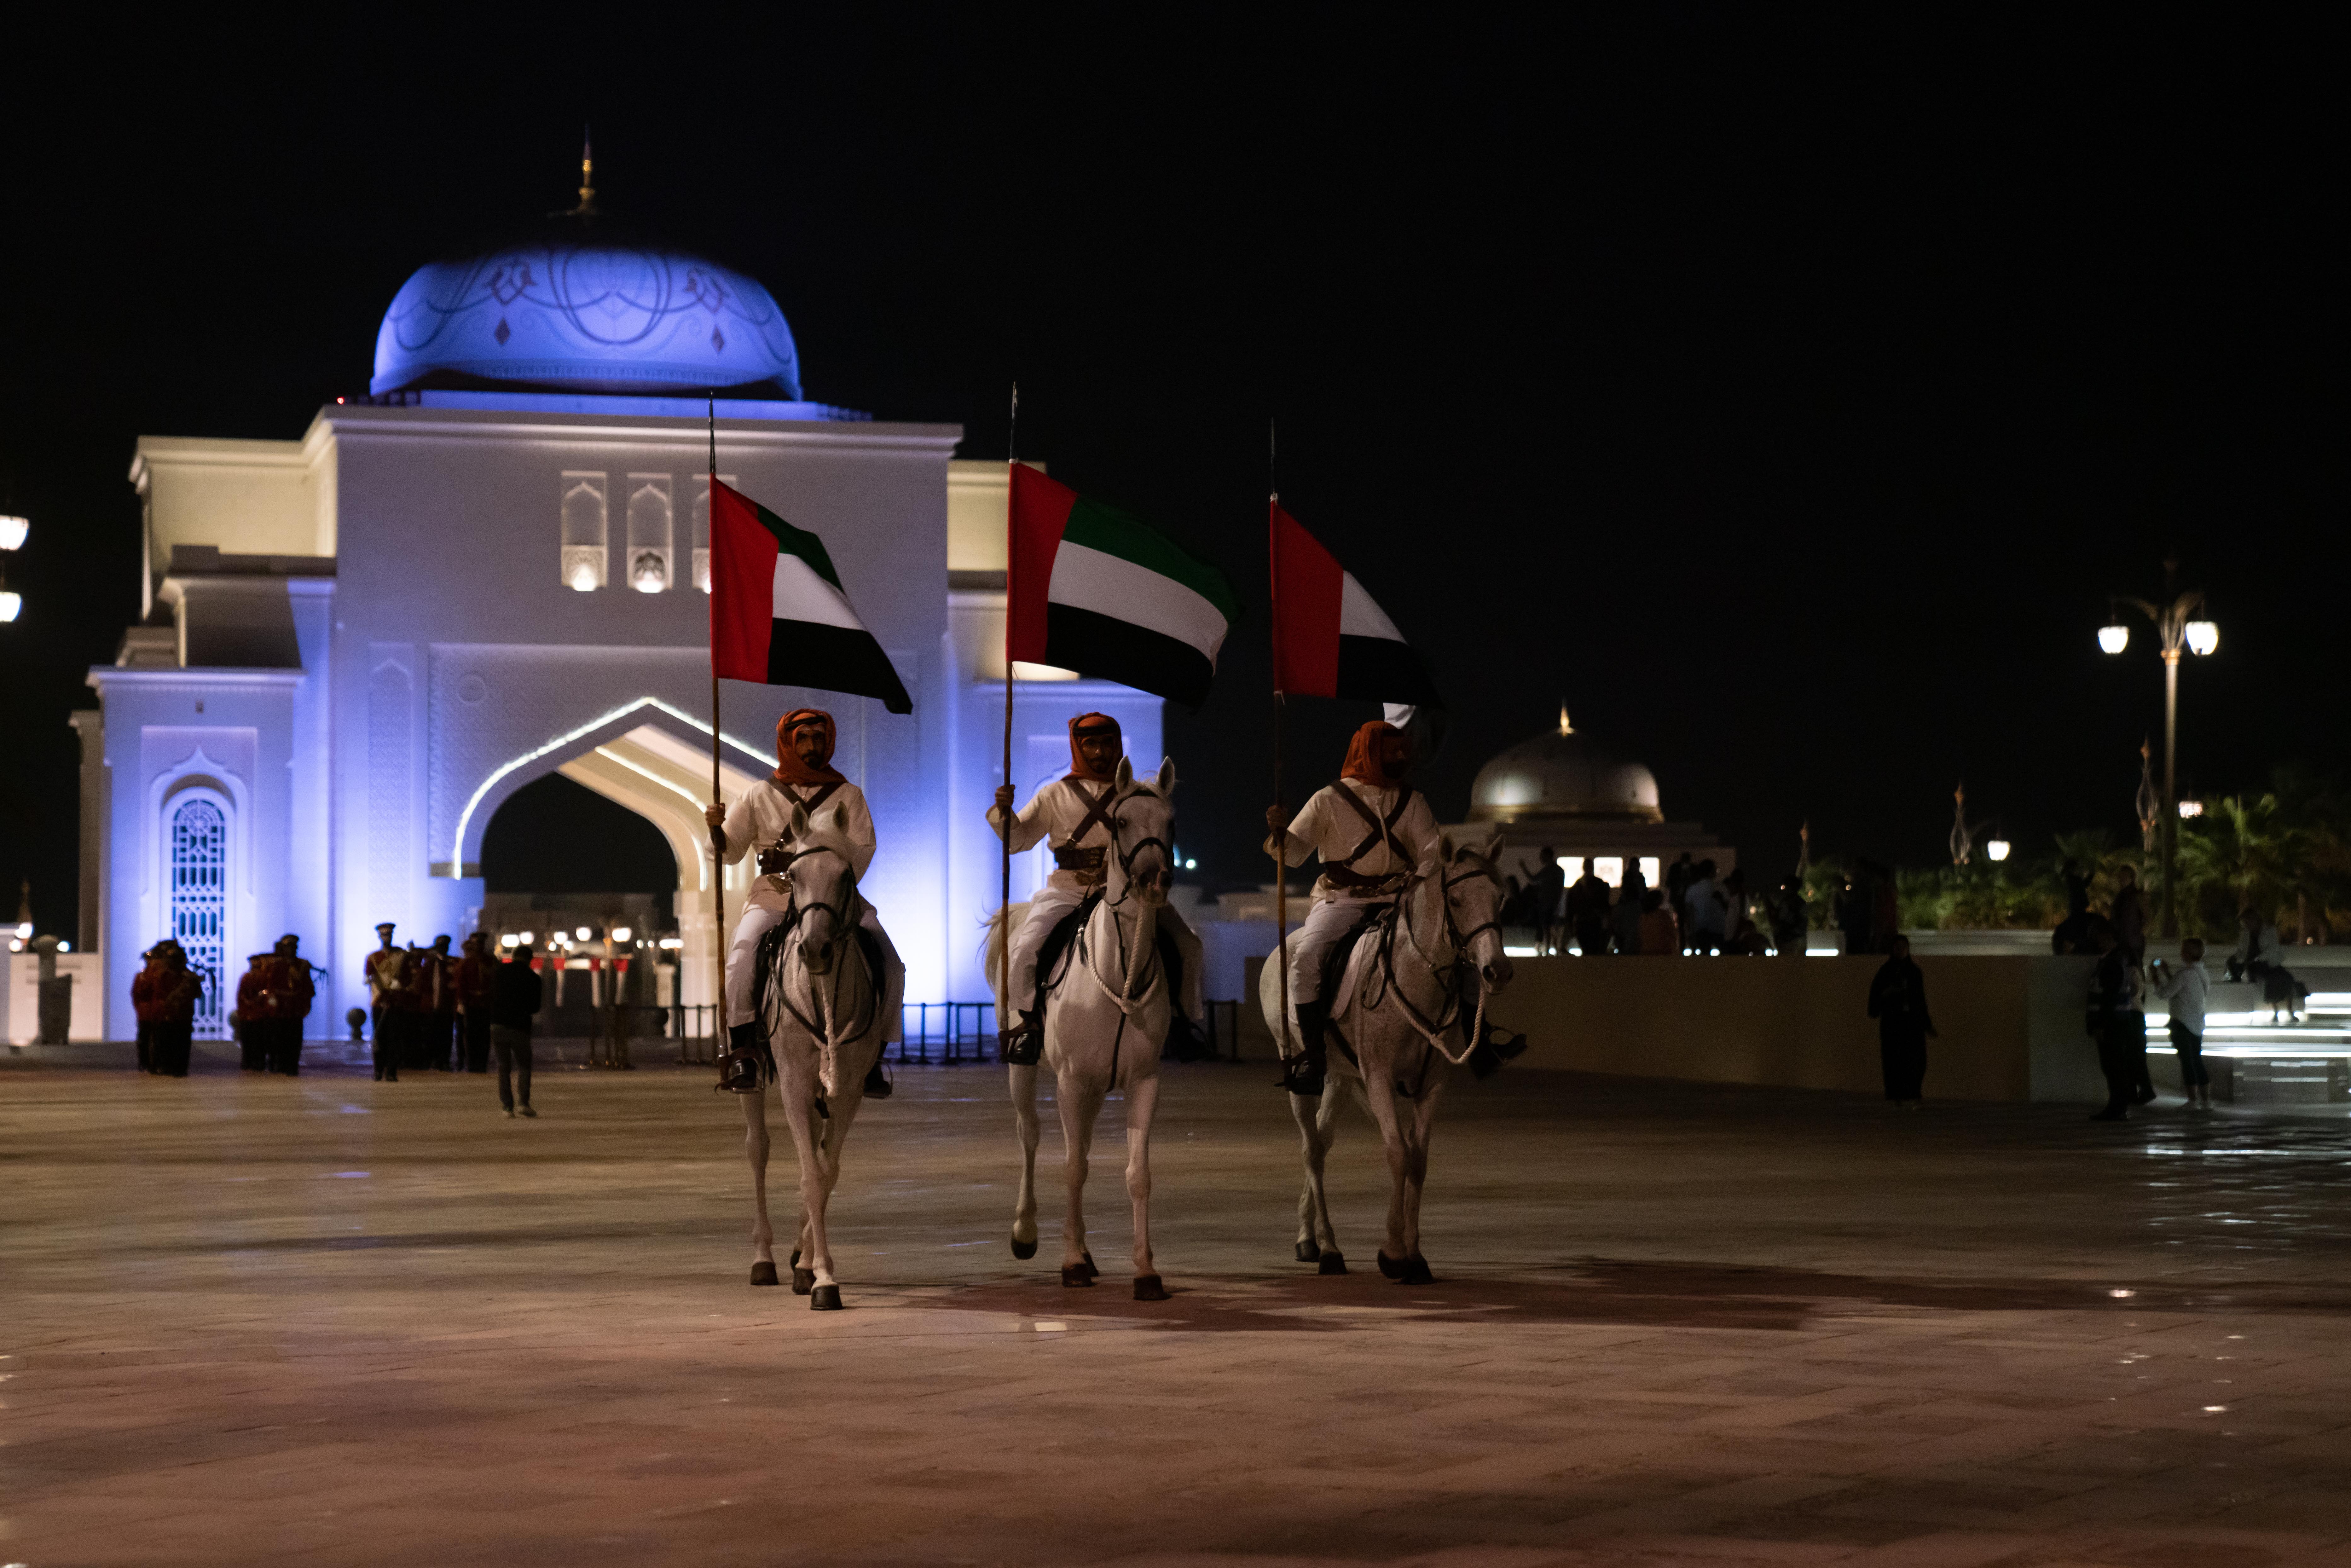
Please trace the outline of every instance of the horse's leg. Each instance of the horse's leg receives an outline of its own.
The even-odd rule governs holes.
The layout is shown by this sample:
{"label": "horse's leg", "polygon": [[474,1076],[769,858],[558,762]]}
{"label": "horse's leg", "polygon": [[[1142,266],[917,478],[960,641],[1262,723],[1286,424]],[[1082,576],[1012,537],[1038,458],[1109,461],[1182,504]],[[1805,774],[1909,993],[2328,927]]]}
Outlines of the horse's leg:
{"label": "horse's leg", "polygon": [[818,1065],[812,1058],[804,1066],[797,1061],[785,1070],[783,1092],[786,1113],[799,1154],[801,1203],[804,1219],[801,1256],[795,1270],[795,1288],[803,1275],[809,1280],[812,1308],[839,1305],[838,1287],[832,1277],[823,1215],[824,1156],[813,1122],[814,1079]]}
{"label": "horse's leg", "polygon": [[1035,1103],[1036,1064],[1008,1066],[1009,1092],[1023,1155],[1011,1235],[1011,1249],[1016,1259],[1032,1258],[1037,1250],[1038,1235],[1034,1163],[1040,1138],[1040,1123]]}
{"label": "horse's leg", "polygon": [[1445,1081],[1437,1076],[1413,1109],[1406,1162],[1407,1187],[1405,1195],[1405,1233],[1407,1283],[1427,1282],[1432,1279],[1423,1255],[1419,1223],[1434,1120]]}
{"label": "horse's leg", "polygon": [[1087,1174],[1092,1129],[1102,1100],[1100,1092],[1076,1086],[1066,1073],[1057,1077],[1057,1105],[1064,1137],[1064,1165],[1067,1197],[1062,1270],[1064,1285],[1092,1284],[1082,1213],[1082,1192]]}
{"label": "horse's leg", "polygon": [[1150,1301],[1166,1300],[1166,1292],[1158,1276],[1149,1238],[1149,1205],[1152,1185],[1149,1160],[1149,1139],[1160,1080],[1155,1073],[1129,1083],[1125,1091],[1128,1150],[1126,1182],[1133,1210],[1135,1300]]}
{"label": "horse's leg", "polygon": [[834,1274],[829,1242],[830,1205],[841,1176],[845,1143],[863,1099],[859,1091],[863,1073],[849,1084],[847,1092],[830,1101],[831,1117],[822,1121],[817,1135],[820,1186],[810,1212],[816,1222],[814,1235],[822,1244],[813,1250],[815,1278],[811,1306],[824,1308],[827,1299],[819,1293],[828,1285],[834,1287],[830,1299],[831,1306],[839,1306],[838,1280]]}
{"label": "horse's leg", "polygon": [[754,1177],[755,1219],[751,1238],[755,1252],[750,1281],[755,1285],[774,1285],[779,1282],[773,1257],[772,1246],[774,1234],[767,1206],[766,1176],[771,1142],[765,1124],[764,1084],[758,1092],[738,1095],[743,1103],[746,1128],[746,1150]]}
{"label": "horse's leg", "polygon": [[1304,1172],[1299,1204],[1300,1228],[1295,1252],[1297,1261],[1318,1262],[1323,1274],[1341,1274],[1346,1270],[1329,1215],[1325,1180],[1326,1158],[1334,1140],[1334,1116],[1341,1087],[1334,1075],[1327,1079],[1323,1095],[1311,1107],[1298,1096],[1288,1096],[1293,1118],[1300,1130]]}
{"label": "horse's leg", "polygon": [[1409,1257],[1403,1236],[1408,1155],[1405,1131],[1400,1123],[1388,1061],[1384,1051],[1376,1062],[1369,1051],[1364,1052],[1364,1086],[1367,1108],[1380,1131],[1392,1178],[1392,1190],[1386,1227],[1386,1239],[1378,1257],[1382,1272],[1396,1278]]}

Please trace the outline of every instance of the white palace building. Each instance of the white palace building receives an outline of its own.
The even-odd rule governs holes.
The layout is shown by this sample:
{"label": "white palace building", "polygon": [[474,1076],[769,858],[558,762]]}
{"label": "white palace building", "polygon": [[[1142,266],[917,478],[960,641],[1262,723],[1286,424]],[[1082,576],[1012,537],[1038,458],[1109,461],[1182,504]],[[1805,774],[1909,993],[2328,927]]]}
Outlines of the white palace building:
{"label": "white palace building", "polygon": [[[522,785],[557,771],[658,825],[674,849],[686,1001],[704,999],[713,936],[701,805],[710,791],[705,390],[716,388],[718,467],[727,481],[824,539],[850,594],[915,697],[910,717],[867,699],[728,683],[721,737],[729,797],[770,769],[775,720],[806,701],[839,716],[838,766],[869,795],[882,842],[865,885],[909,964],[909,1000],[981,998],[980,922],[997,900],[996,841],[982,815],[1000,775],[1005,467],[954,460],[960,426],[886,423],[806,400],[789,327],[758,281],[691,256],[565,234],[423,268],[398,292],[380,327],[370,390],[322,407],[298,440],[141,437],[129,476],[143,505],[142,613],[111,664],[90,671],[100,706],[75,716],[83,741],[83,945],[99,950],[108,1037],[133,1033],[129,991],[143,949],[170,934],[223,978],[201,1017],[216,1035],[243,959],[288,931],[330,972],[309,1030],[323,1036],[363,997],[361,959],[384,919],[408,942],[467,933],[485,900],[480,846],[492,815]],[[1022,791],[1066,769],[1065,717],[1090,706],[1119,716],[1135,757],[1160,755],[1160,700],[1098,682],[1029,683],[1022,674],[1013,762]],[[1016,872],[1016,899],[1041,874],[1033,863]]]}

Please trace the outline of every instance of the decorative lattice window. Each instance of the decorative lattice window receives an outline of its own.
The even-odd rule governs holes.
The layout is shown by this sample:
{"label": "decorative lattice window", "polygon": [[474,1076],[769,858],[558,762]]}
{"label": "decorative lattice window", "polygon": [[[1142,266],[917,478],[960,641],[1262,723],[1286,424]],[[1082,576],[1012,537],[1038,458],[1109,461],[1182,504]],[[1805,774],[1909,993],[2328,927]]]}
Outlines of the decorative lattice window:
{"label": "decorative lattice window", "polygon": [[608,517],[607,476],[600,472],[566,472],[562,475],[560,511],[561,537],[560,571],[563,584],[578,591],[593,591],[605,586],[607,580]]}
{"label": "decorative lattice window", "polygon": [[628,474],[626,586],[639,592],[662,592],[673,585],[674,515],[671,477],[668,474]]}
{"label": "decorative lattice window", "polygon": [[185,798],[172,810],[170,821],[170,915],[172,935],[184,951],[189,967],[203,982],[204,989],[195,1009],[194,1030],[199,1038],[218,1039],[226,1035],[226,990],[227,818],[222,807],[211,799]]}

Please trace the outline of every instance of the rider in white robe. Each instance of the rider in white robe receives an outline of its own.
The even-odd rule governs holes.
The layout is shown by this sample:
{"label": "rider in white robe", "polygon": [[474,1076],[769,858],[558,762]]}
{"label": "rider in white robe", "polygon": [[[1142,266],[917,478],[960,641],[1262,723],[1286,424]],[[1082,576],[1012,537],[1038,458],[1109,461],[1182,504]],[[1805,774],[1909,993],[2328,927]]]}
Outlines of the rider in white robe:
{"label": "rider in white robe", "polygon": [[[1104,880],[1107,857],[1116,850],[1108,815],[1118,764],[1123,754],[1120,726],[1111,716],[1091,712],[1070,720],[1072,772],[1039,789],[1011,821],[1009,845],[1016,854],[1048,841],[1057,867],[1029,903],[1027,916],[1010,943],[1008,998],[1019,1021],[1006,1031],[1008,1061],[1033,1061],[1041,1040],[1042,1016],[1036,1000],[1039,951],[1055,926]],[[1182,972],[1182,994],[1175,999],[1183,1016],[1196,1025],[1204,1016],[1199,939],[1171,906],[1158,916],[1176,942]],[[987,821],[1002,839],[1015,792],[1008,785],[998,788]]]}
{"label": "rider in white robe", "polygon": [[[778,870],[794,855],[820,846],[841,852],[861,883],[877,848],[874,824],[862,790],[830,767],[835,730],[831,715],[813,708],[789,713],[778,726],[778,769],[725,809],[715,804],[705,810],[716,849],[726,864],[737,863],[756,849],[762,875],[755,880],[736,928],[726,967],[725,1000],[731,1054],[754,1050],[755,1006],[751,992],[758,944],[789,909],[789,896],[764,873]],[[859,924],[878,938],[884,962],[881,1000],[885,1042],[900,1040],[905,969],[872,904],[860,896]],[[869,1098],[887,1098],[892,1088],[877,1059],[863,1089]],[[795,836],[791,825],[795,805],[805,811],[806,829]],[[739,1086],[737,1076],[721,1071],[729,1086]]]}
{"label": "rider in white robe", "polygon": [[1302,863],[1310,852],[1319,855],[1323,868],[1311,891],[1311,905],[1290,944],[1289,988],[1304,1051],[1283,1061],[1284,1084],[1292,1093],[1319,1095],[1323,1086],[1328,1007],[1321,994],[1323,965],[1333,946],[1396,895],[1414,869],[1435,861],[1441,853],[1440,831],[1426,800],[1405,782],[1412,761],[1410,740],[1402,729],[1375,720],[1362,727],[1353,738],[1341,779],[1317,792],[1287,825],[1279,807],[1269,808],[1267,853],[1279,853],[1285,866]]}

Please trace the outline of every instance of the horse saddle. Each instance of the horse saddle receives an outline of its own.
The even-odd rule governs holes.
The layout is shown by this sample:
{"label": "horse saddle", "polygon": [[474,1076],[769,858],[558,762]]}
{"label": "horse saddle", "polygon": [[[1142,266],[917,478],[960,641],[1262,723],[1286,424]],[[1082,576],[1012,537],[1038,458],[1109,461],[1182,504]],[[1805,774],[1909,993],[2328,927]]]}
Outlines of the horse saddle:
{"label": "horse saddle", "polygon": [[1354,988],[1343,985],[1353,956],[1367,936],[1383,930],[1395,919],[1396,907],[1390,904],[1362,922],[1332,946],[1325,958],[1322,972],[1320,995],[1324,998],[1330,1018],[1334,1019],[1345,1016],[1353,1000]]}
{"label": "horse saddle", "polygon": [[[1062,961],[1103,895],[1098,887],[1056,924],[1040,948],[1038,959],[1037,1013],[1040,1024],[1053,996],[1068,974]],[[1197,1028],[1174,1002],[1183,995],[1183,961],[1173,933],[1163,926],[1156,933],[1155,946],[1166,977],[1171,1003],[1169,1032],[1161,1048],[1183,1061],[1196,1060],[1208,1049]]]}

